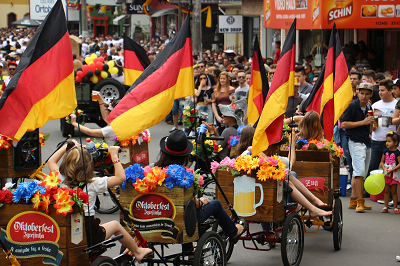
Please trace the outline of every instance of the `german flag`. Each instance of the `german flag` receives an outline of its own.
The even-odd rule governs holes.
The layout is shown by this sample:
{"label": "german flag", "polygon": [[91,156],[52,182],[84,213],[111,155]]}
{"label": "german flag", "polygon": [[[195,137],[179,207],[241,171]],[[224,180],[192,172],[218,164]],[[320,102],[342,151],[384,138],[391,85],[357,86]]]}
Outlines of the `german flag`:
{"label": "german flag", "polygon": [[251,69],[251,78],[249,86],[250,86],[249,92],[247,113],[248,123],[255,124],[259,118],[262,112],[264,106],[265,100],[269,90],[269,85],[259,45],[257,34],[255,37],[253,48],[253,57]]}
{"label": "german flag", "polygon": [[296,18],[290,28],[286,38],[270,89],[269,90],[259,121],[254,134],[252,146],[252,154],[256,155],[268,149],[269,145],[277,142],[282,139],[282,131],[284,114],[286,110],[288,101],[288,97],[294,95],[295,60]]}
{"label": "german flag", "polygon": [[77,104],[75,90],[74,70],[71,45],[67,28],[65,15],[61,0],[58,0],[33,37],[24,53],[16,70],[16,74],[11,80],[0,99],[0,134],[7,136],[15,140],[19,141],[26,131],[32,131],[42,126],[50,119],[58,119],[67,116],[76,108]]}
{"label": "german flag", "polygon": [[187,16],[175,39],[171,40],[151,65],[145,69],[142,74],[134,83],[123,98],[110,114],[107,119],[118,138],[122,140],[127,139],[143,130],[156,124],[166,117],[171,110],[175,99],[189,96],[194,94],[194,78],[193,67],[192,44],[190,25],[190,16]]}
{"label": "german flag", "polygon": [[146,52],[143,47],[138,44],[129,37],[124,34],[123,36],[124,46],[124,73],[125,85],[131,86],[135,81],[150,64],[150,62]]}

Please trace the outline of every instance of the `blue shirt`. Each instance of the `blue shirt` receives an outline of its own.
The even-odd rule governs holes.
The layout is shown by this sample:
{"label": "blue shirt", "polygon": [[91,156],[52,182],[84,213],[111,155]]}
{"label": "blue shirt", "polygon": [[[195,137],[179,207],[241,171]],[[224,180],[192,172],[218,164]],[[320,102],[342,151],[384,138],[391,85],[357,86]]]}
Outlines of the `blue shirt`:
{"label": "blue shirt", "polygon": [[[343,114],[342,122],[356,122],[364,120],[368,116],[368,110],[372,110],[371,106],[367,103],[365,110],[364,112],[362,109],[358,98],[351,102]],[[371,147],[371,140],[369,136],[370,132],[370,125],[365,125],[358,127],[349,129],[345,128],[346,137],[351,140],[355,142],[364,143],[367,147]]]}

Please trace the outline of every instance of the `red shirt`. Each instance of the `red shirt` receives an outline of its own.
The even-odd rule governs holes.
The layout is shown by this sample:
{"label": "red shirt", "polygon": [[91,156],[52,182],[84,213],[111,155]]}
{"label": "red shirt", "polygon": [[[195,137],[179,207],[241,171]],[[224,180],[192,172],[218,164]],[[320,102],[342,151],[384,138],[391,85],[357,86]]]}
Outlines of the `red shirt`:
{"label": "red shirt", "polygon": [[279,60],[281,52],[281,49],[280,48],[275,51],[275,56],[273,62],[275,64],[277,64]]}

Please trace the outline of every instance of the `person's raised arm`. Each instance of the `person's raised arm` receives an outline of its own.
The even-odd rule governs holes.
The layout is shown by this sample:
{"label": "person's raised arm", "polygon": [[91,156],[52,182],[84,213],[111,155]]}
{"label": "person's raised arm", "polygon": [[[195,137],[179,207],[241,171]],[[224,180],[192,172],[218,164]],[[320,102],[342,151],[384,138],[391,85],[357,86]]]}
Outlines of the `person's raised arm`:
{"label": "person's raised arm", "polygon": [[118,152],[120,147],[118,146],[108,146],[108,151],[111,157],[111,159],[114,165],[114,171],[115,175],[107,178],[107,184],[108,188],[109,188],[122,184],[126,179],[125,172],[121,163],[119,159]]}
{"label": "person's raised arm", "polygon": [[67,144],[64,144],[63,146],[50,157],[48,161],[48,167],[50,171],[56,172],[59,170],[59,166],[57,164],[62,157],[63,157],[66,152],[66,150]]}
{"label": "person's raised arm", "polygon": [[[79,128],[81,132],[89,136],[94,137],[104,137],[104,136],[101,129],[91,129],[87,127],[80,125],[79,124]],[[76,128],[78,128],[78,124],[76,121],[76,115],[74,114],[72,114],[70,115],[71,119],[71,125],[72,125]]]}
{"label": "person's raised arm", "polygon": [[103,120],[108,124],[109,124],[107,120],[105,119],[108,117],[109,113],[104,104],[105,104],[104,101],[105,100],[101,97],[100,93],[99,96],[98,101],[101,114]]}

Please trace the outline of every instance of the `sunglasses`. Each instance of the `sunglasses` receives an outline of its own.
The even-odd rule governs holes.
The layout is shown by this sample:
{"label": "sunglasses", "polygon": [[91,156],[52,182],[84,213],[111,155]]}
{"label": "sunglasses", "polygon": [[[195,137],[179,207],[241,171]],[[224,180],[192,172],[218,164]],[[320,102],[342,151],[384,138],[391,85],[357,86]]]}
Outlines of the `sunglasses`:
{"label": "sunglasses", "polygon": [[239,76],[236,78],[241,79],[245,79],[245,77],[243,76]]}
{"label": "sunglasses", "polygon": [[204,65],[202,66],[199,65],[198,67],[200,68],[204,68]]}
{"label": "sunglasses", "polygon": [[13,68],[9,68],[10,72],[11,70],[14,71],[17,69]]}

